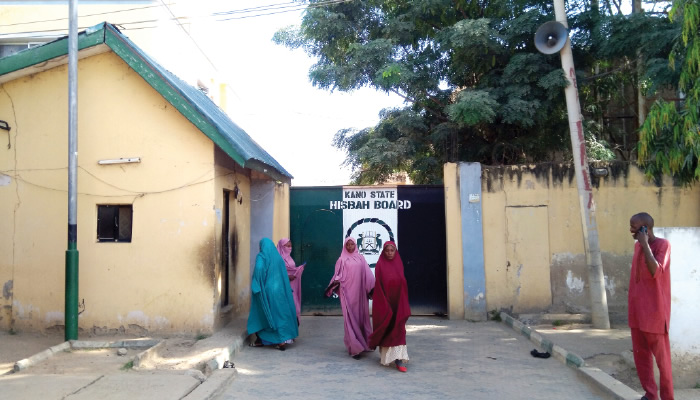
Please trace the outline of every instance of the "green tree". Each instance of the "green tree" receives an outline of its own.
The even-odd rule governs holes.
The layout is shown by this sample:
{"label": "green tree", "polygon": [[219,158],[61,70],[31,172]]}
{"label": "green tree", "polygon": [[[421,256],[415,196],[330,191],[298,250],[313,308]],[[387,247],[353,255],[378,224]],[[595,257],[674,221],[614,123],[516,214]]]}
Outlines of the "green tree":
{"label": "green tree", "polygon": [[[442,178],[442,166],[445,162],[470,161],[493,165],[569,159],[570,155],[567,118],[563,90],[566,84],[558,55],[542,55],[534,47],[533,34],[542,23],[552,19],[552,1],[528,0],[361,0],[323,6],[319,0],[311,0],[299,27],[291,27],[277,32],[274,41],[292,48],[301,48],[317,60],[308,73],[311,81],[317,87],[330,90],[350,91],[366,86],[400,95],[405,99],[405,108],[382,111],[378,125],[359,130],[345,129],[335,134],[334,145],[348,152],[346,163],[354,169],[354,182],[364,184],[383,182],[397,172],[407,172],[414,183],[440,183]],[[645,42],[647,29],[639,29],[622,51],[601,45],[602,38],[609,38],[612,32],[625,36],[638,20],[599,11],[599,5],[581,1],[569,5],[575,16],[570,22],[577,68],[590,74],[596,62],[604,67],[601,75],[587,81],[584,73],[579,76],[585,114],[600,113],[616,92],[621,75],[635,76],[636,68],[625,66],[624,57],[637,58],[637,51]],[[596,146],[596,154],[605,159],[614,156],[607,142],[617,143],[615,135],[605,136],[605,124],[598,123],[600,129],[592,133],[587,143]],[[653,60],[654,51],[643,52],[646,61]],[[663,24],[664,17],[654,19],[653,23]],[[650,20],[654,16],[639,16]]]}
{"label": "green tree", "polygon": [[696,0],[675,0],[671,12],[671,18],[681,21],[682,33],[669,57],[669,62],[672,69],[680,68],[679,90],[682,94],[680,104],[662,100],[656,101],[640,131],[639,150],[639,163],[645,167],[648,178],[658,178],[662,174],[672,175],[680,184],[689,185],[700,180],[700,121],[700,3]]}

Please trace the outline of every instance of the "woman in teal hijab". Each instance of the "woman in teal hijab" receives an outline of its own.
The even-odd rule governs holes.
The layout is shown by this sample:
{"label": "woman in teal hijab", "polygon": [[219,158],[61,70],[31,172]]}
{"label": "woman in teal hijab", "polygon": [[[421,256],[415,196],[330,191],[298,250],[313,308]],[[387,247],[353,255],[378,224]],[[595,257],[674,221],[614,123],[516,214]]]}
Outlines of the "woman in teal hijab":
{"label": "woman in teal hijab", "polygon": [[273,242],[268,237],[260,240],[260,251],[257,255],[251,283],[252,298],[247,325],[248,334],[256,333],[258,339],[250,345],[256,347],[266,345],[276,345],[279,350],[285,350],[285,344],[290,342],[298,336],[298,328],[295,304],[285,264]]}

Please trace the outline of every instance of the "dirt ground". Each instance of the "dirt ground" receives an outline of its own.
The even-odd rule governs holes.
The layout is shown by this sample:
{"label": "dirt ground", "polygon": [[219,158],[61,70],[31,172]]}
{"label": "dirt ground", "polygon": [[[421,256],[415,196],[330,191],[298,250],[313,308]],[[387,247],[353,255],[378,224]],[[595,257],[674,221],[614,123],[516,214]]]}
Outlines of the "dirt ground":
{"label": "dirt ground", "polygon": [[[91,373],[103,373],[119,371],[128,371],[132,368],[129,364],[136,355],[146,350],[145,346],[137,348],[128,348],[126,354],[121,356],[117,354],[118,348],[88,349],[66,349],[31,367],[22,373],[72,374]],[[195,369],[203,370],[204,363],[212,357],[214,349],[200,349],[205,346],[198,346],[198,340],[187,338],[147,338],[163,340],[151,360],[141,365],[140,369],[178,370]],[[11,371],[17,361],[27,358],[64,342],[63,333],[55,334],[22,333],[16,334],[0,331],[0,375]],[[145,339],[139,337],[123,336],[104,336],[80,337],[79,340],[109,342],[131,339]]]}
{"label": "dirt ground", "polygon": [[33,355],[54,346],[64,342],[63,338],[63,334],[44,335],[35,333],[11,334],[5,331],[0,331],[0,374],[7,370],[11,370],[15,362]]}
{"label": "dirt ground", "polygon": [[642,393],[644,392],[638,379],[635,369],[629,366],[626,362],[620,355],[608,354],[602,354],[585,360],[587,366],[596,367],[627,386],[636,391]]}
{"label": "dirt ground", "polygon": [[[585,359],[586,366],[598,368],[609,375],[632,389],[644,393],[636,373],[636,369],[629,365],[620,354],[599,354]],[[550,325],[533,326],[536,329],[556,329],[562,331],[580,329],[591,329],[591,324],[575,323],[565,323],[554,328]],[[613,328],[622,329],[627,329],[625,324],[618,326],[613,326]]]}

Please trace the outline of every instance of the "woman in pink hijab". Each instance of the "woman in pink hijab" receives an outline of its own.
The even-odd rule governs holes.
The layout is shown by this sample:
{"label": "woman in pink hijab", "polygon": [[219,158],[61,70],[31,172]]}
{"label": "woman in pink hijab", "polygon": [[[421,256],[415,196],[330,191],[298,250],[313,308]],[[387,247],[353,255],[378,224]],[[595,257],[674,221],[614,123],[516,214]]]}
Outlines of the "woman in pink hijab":
{"label": "woman in pink hijab", "polygon": [[291,256],[292,246],[290,239],[284,238],[277,243],[277,249],[285,263],[293,294],[294,301],[296,309],[297,321],[299,322],[301,307],[301,278],[304,270],[305,264],[303,264],[297,267]]}
{"label": "woman in pink hijab", "polygon": [[375,281],[374,276],[363,255],[358,252],[355,240],[349,236],[345,241],[341,254],[335,265],[335,272],[325,292],[326,296],[330,297],[334,293],[339,294],[344,321],[344,343],[350,355],[355,359],[359,359],[362,352],[375,350],[368,345],[368,338],[372,331],[369,309],[369,304]]}

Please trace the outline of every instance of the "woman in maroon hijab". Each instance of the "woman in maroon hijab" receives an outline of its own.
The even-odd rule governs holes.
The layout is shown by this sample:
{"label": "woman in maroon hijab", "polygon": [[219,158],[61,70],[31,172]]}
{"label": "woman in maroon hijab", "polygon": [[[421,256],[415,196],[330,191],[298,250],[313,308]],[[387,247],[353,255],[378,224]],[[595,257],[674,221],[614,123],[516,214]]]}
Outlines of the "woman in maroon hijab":
{"label": "woman in maroon hijab", "polygon": [[375,267],[376,280],[373,295],[372,320],[374,329],[369,339],[370,348],[380,347],[381,365],[390,365],[393,361],[399,371],[406,373],[407,369],[404,364],[409,360],[406,343],[406,329],[405,325],[411,313],[408,298],[408,293],[403,264],[394,242],[388,241],[383,245],[383,250]]}
{"label": "woman in maroon hijab", "polygon": [[362,352],[367,351],[373,351],[374,347],[368,346],[368,337],[372,330],[370,321],[369,298],[374,287],[375,281],[373,274],[363,255],[358,252],[355,240],[349,236],[345,241],[341,254],[335,265],[335,272],[325,292],[326,296],[330,296],[334,293],[339,294],[344,322],[344,343],[350,355],[355,359],[359,359]]}

